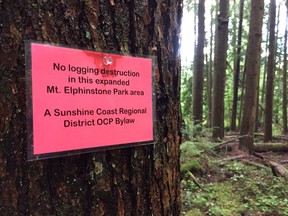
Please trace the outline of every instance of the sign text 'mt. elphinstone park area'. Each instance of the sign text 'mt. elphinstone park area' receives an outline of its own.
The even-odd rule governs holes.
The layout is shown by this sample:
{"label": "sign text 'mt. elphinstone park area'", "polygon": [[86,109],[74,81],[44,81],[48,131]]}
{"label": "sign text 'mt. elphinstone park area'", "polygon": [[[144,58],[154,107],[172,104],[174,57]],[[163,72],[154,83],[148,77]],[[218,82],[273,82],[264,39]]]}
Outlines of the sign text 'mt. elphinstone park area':
{"label": "sign text 'mt. elphinstone park area'", "polygon": [[33,154],[36,155],[86,149],[109,146],[153,141],[153,116],[152,59],[111,54],[81,50],[35,43],[31,43],[31,67],[33,136]]}

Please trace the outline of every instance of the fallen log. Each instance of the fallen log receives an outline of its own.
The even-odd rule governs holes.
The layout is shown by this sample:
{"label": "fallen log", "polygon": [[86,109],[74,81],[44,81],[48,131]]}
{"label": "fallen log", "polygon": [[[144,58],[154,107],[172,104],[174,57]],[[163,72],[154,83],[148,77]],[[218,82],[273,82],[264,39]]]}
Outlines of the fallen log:
{"label": "fallen log", "polygon": [[287,135],[280,135],[278,136],[274,136],[271,138],[276,139],[277,139],[280,140],[278,139],[283,140],[288,140],[288,139]]}
{"label": "fallen log", "polygon": [[286,178],[287,180],[288,178],[288,171],[286,167],[282,165],[272,161],[270,161],[270,165],[273,173],[275,176],[281,176]]}
{"label": "fallen log", "polygon": [[253,155],[257,157],[262,159],[265,165],[270,166],[273,174],[276,176],[281,176],[287,179],[288,179],[288,169],[284,166],[274,161],[272,161],[260,154],[255,152],[252,152]]}
{"label": "fallen log", "polygon": [[266,152],[270,151],[277,152],[284,152],[288,151],[288,144],[284,143],[254,143],[254,151],[259,152]]}

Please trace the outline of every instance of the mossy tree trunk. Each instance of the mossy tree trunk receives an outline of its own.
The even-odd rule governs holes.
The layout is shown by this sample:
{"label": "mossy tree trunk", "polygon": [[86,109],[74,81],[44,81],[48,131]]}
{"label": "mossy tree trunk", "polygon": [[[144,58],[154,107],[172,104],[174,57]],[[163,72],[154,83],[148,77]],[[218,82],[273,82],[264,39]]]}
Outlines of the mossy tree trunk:
{"label": "mossy tree trunk", "polygon": [[[179,158],[180,129],[179,112],[179,75],[180,71],[179,48],[179,35],[182,12],[182,0],[168,1],[163,0],[127,1],[113,1],[72,0],[54,1],[12,0],[14,1],[0,1],[0,71],[1,75],[0,84],[0,209],[1,215],[105,215],[180,215]],[[72,46],[87,49],[97,49],[113,52],[118,51],[130,54],[152,55],[156,56],[155,70],[157,117],[157,143],[153,145],[65,157],[31,162],[27,162],[25,90],[25,73],[24,40],[33,40]]]}

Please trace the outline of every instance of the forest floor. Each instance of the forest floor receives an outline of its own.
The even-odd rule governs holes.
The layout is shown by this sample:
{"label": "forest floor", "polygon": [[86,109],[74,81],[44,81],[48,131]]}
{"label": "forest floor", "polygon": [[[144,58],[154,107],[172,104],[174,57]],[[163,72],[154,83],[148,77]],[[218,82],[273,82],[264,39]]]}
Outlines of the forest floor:
{"label": "forest floor", "polygon": [[[181,183],[182,189],[182,215],[193,216],[204,216],[208,215],[215,216],[283,216],[288,216],[288,194],[287,179],[279,174],[278,170],[278,166],[286,172],[288,168],[288,152],[273,152],[257,153],[254,155],[238,150],[238,140],[236,136],[227,136],[223,142],[228,142],[220,148],[215,148],[216,144],[208,141],[204,138],[196,142],[188,141],[181,144],[181,171],[182,179]],[[257,141],[261,142],[262,137],[260,136]],[[280,143],[278,137],[276,142]],[[282,142],[288,142],[283,139]]]}

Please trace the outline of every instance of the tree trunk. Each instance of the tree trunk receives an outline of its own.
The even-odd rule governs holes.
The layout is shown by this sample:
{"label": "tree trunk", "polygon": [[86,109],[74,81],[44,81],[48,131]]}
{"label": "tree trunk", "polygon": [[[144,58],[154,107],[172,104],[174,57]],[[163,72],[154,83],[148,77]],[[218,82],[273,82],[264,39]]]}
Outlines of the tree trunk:
{"label": "tree trunk", "polygon": [[218,16],[218,24],[216,31],[214,65],[215,69],[213,79],[213,83],[212,116],[213,138],[223,138],[224,134],[224,127],[223,129],[224,121],[223,115],[224,111],[224,92],[225,88],[226,66],[226,56],[228,36],[228,20],[229,0],[220,0],[220,6],[219,10],[220,12]]}
{"label": "tree trunk", "polygon": [[[197,42],[194,57],[194,63],[193,86],[193,117],[194,123],[195,125],[200,124],[202,123],[203,119],[203,91],[204,69],[204,49],[205,35],[205,31],[204,27],[205,21],[204,14],[205,16],[205,0],[200,0],[198,4],[198,23]],[[196,127],[200,130],[201,130],[201,127]]]}
{"label": "tree trunk", "polygon": [[[266,55],[264,58],[263,73],[263,75],[261,87],[261,94],[259,93],[260,98],[259,101],[259,105],[258,110],[259,108],[258,123],[259,121],[258,131],[259,133],[259,128],[260,126],[262,132],[264,129],[264,117],[265,109],[263,108],[265,103],[265,95],[266,83],[267,71],[268,61]],[[265,47],[265,53],[268,53],[268,46],[269,34],[267,34],[266,37],[265,42],[266,40]],[[266,25],[267,27],[267,32],[268,30],[268,25]]]}
{"label": "tree trunk", "polygon": [[240,99],[241,99],[240,103],[240,107],[239,110],[240,110],[238,119],[239,123],[240,126],[242,123],[243,106],[244,95],[245,87],[244,89],[245,85],[246,74],[247,66],[246,68],[247,64],[247,54],[246,52],[245,58],[244,69],[242,74],[241,89],[241,94]]}
{"label": "tree trunk", "polygon": [[233,102],[232,109],[231,126],[231,130],[234,131],[236,130],[237,109],[238,97],[239,78],[240,74],[240,66],[241,56],[242,36],[242,30],[243,16],[244,0],[241,0],[240,2],[239,11],[240,9],[238,28],[237,48],[236,57],[236,59],[234,67],[235,75],[234,73],[233,92]]}
{"label": "tree trunk", "polygon": [[[287,122],[287,34],[288,30],[286,26],[285,30],[284,41],[284,47],[283,64],[283,89],[282,96],[283,100],[282,105],[282,112],[283,118],[282,122],[283,126],[283,134],[287,134],[288,133]],[[286,8],[286,25],[287,27],[288,12],[288,8]],[[288,0],[287,2],[286,0],[286,6],[287,4]]]}
{"label": "tree trunk", "polygon": [[[13,1],[0,1],[0,57],[0,181],[0,205],[1,215],[112,215],[180,215],[180,184],[179,145],[180,141],[179,88],[180,61],[179,54],[179,37],[182,12],[182,0],[168,1],[82,1],[78,0],[48,1],[15,0]],[[113,52],[123,52],[127,54],[152,55],[156,56],[154,70],[157,122],[157,139],[155,145],[141,146],[131,148],[50,159],[39,161],[27,162],[27,129],[26,125],[24,40],[32,40],[72,46],[87,49],[95,49]]]}
{"label": "tree trunk", "polygon": [[268,66],[267,71],[266,90],[265,111],[265,119],[264,138],[264,142],[267,142],[272,140],[272,129],[273,107],[273,95],[274,87],[275,61],[275,30],[276,8],[276,4],[275,0],[271,0],[270,2],[269,13],[269,24],[270,22],[269,29],[269,47]]}
{"label": "tree trunk", "polygon": [[[259,97],[260,93],[258,89],[257,94],[257,95],[256,99],[257,97],[256,108],[255,121],[254,128],[254,132],[257,133],[259,132],[259,124],[260,126],[259,121],[259,107],[261,106],[260,104]],[[258,79],[258,87],[260,84],[260,79]]]}
{"label": "tree trunk", "polygon": [[254,132],[254,128],[256,111],[258,86],[258,82],[260,70],[260,59],[261,49],[262,31],[264,8],[264,0],[257,1],[252,1],[251,6],[249,34],[247,50],[247,60],[245,86],[245,92],[243,113],[243,117],[242,117],[240,134],[249,136],[241,138],[239,144],[239,148],[245,150],[251,150],[253,146]]}
{"label": "tree trunk", "polygon": [[215,14],[214,16],[215,7],[212,7],[210,11],[210,35],[209,42],[210,40],[209,47],[209,69],[207,75],[207,105],[208,109],[207,118],[207,127],[210,128],[212,127],[212,85],[213,75],[212,77],[213,71],[213,43],[214,33],[213,28],[214,30],[214,26]]}

